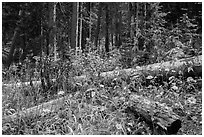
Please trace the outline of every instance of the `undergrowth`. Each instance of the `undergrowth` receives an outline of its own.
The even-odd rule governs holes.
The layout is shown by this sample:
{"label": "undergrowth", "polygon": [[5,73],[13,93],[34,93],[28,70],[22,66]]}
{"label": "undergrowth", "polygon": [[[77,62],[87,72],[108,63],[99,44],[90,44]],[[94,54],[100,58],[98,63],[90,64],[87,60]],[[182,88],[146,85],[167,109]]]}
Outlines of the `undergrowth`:
{"label": "undergrowth", "polygon": [[[58,84],[57,92],[45,100],[40,93],[41,88],[40,86],[32,87],[28,86],[16,87],[10,87],[3,86],[2,91],[2,107],[3,116],[7,116],[40,104],[44,102],[64,96],[68,96],[58,112],[52,112],[48,109],[43,111],[40,116],[19,117],[18,120],[2,124],[2,133],[8,135],[30,134],[35,135],[53,134],[86,135],[132,135],[139,134],[146,135],[157,134],[150,128],[148,124],[139,117],[128,114],[124,111],[130,103],[129,98],[130,94],[136,94],[153,100],[170,107],[182,120],[182,126],[177,134],[183,135],[184,134],[202,134],[202,118],[201,114],[202,110],[202,88],[200,83],[202,80],[198,78],[193,78],[181,79],[174,77],[170,77],[168,81],[163,81],[159,83],[150,76],[146,79],[152,78],[151,83],[147,85],[144,81],[144,76],[137,77],[137,76],[128,77],[126,74],[122,74],[113,79],[102,78],[98,75],[104,71],[108,71],[121,68],[119,62],[113,57],[107,58],[103,58],[93,52],[87,55],[82,55],[78,58],[72,58],[71,60],[69,72],[59,68],[68,64],[58,64],[56,68],[62,70],[55,78],[60,79]],[[77,82],[73,80],[73,76],[87,75],[87,79],[82,82]],[[63,84],[67,84],[67,88],[64,88]],[[61,76],[65,76],[61,80]],[[16,81],[14,77],[12,81]]]}

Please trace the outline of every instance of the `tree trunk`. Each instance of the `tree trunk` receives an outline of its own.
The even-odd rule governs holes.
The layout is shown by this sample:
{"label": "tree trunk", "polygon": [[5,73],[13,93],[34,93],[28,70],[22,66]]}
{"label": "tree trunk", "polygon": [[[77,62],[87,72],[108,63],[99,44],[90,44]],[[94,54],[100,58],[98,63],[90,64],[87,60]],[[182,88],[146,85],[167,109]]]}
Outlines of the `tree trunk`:
{"label": "tree trunk", "polygon": [[110,37],[111,41],[111,50],[115,49],[113,48],[114,42],[114,22],[112,17],[111,22],[111,33],[110,31],[111,35],[111,39]]}
{"label": "tree trunk", "polygon": [[147,19],[146,21],[147,15],[147,3],[145,1],[144,6],[144,27],[146,30],[146,25]]}
{"label": "tree trunk", "polygon": [[105,50],[107,54],[109,51],[109,8],[107,3],[106,6],[106,31],[105,44]]}
{"label": "tree trunk", "polygon": [[97,13],[98,16],[97,25],[95,37],[95,48],[99,47],[98,46],[98,41],[100,29],[101,18],[102,8],[103,5],[100,1],[99,5],[98,14]]}
{"label": "tree trunk", "polygon": [[[139,34],[137,31],[139,31],[139,3],[137,1],[136,6],[136,11],[135,9],[136,13],[136,25],[135,29],[136,27],[136,36],[134,37],[138,38],[138,34]],[[136,43],[138,44],[138,39]],[[134,20],[135,20],[135,19],[134,18]]]}
{"label": "tree trunk", "polygon": [[118,8],[119,6],[119,4],[117,8],[116,6],[116,21],[115,19],[116,23],[115,21],[116,27],[116,35],[115,39],[116,47],[119,48],[120,47],[122,43],[121,38],[121,31],[122,21],[122,17],[121,13]]}
{"label": "tree trunk", "polygon": [[14,51],[15,51],[17,44],[22,44],[17,42],[19,42],[20,35],[20,31],[21,31],[19,26],[22,25],[23,21],[24,11],[19,11],[20,20],[19,23],[14,31],[14,35],[13,36],[10,50],[8,56],[6,60],[6,62],[5,66],[9,68],[13,60]]}
{"label": "tree trunk", "polygon": [[57,58],[57,54],[58,56],[57,51],[57,32],[56,19],[57,15],[56,10],[56,4],[58,3],[54,3],[53,8],[53,37],[54,43],[53,41],[54,47],[54,59],[56,62]]}
{"label": "tree trunk", "polygon": [[116,9],[115,13],[116,11],[115,20],[115,45],[118,49],[118,39],[119,41],[118,34],[118,30],[119,26],[118,19],[119,18],[118,13],[118,5],[116,5]]}
{"label": "tree trunk", "polygon": [[[80,27],[81,47],[82,52],[88,51],[89,46],[88,42],[89,43],[91,39],[90,40],[91,36],[91,15],[90,11],[91,9],[90,4],[89,2],[85,2],[81,7],[82,10],[80,11],[83,12],[79,15],[82,15],[79,17],[83,20],[80,20],[80,26],[83,26],[81,27]],[[84,20],[83,13],[85,8],[86,8],[88,9],[88,13],[87,13],[89,16],[89,23],[88,23],[85,21]]]}
{"label": "tree trunk", "polygon": [[[137,4],[138,11],[137,12],[139,12],[139,6],[143,8],[141,8],[142,10],[143,11],[139,14],[141,14],[140,19],[140,24],[137,25],[140,25],[141,34],[144,36],[145,36],[145,18],[144,13],[145,15],[145,8],[144,10],[145,6],[144,5],[146,4],[142,3],[141,5]],[[145,46],[145,44],[143,44],[142,50],[144,50]],[[139,13],[137,13],[137,14],[138,14]]]}
{"label": "tree trunk", "polygon": [[77,40],[78,36],[78,30],[77,32],[78,28],[77,30],[78,26],[78,2],[73,2],[73,6],[72,10],[73,8],[72,15],[72,28],[71,33],[72,31],[71,36],[71,48],[74,49],[77,47],[77,42],[78,38]]}
{"label": "tree trunk", "polygon": [[27,55],[27,43],[26,45],[27,41],[27,36],[25,32],[24,31],[23,36],[20,37],[24,40],[23,41],[22,50],[23,52],[20,57],[20,62],[23,62],[25,59]]}
{"label": "tree trunk", "polygon": [[77,2],[76,9],[77,9],[76,12],[76,39],[75,37],[76,44],[75,48],[76,46],[75,50],[76,49],[75,55],[76,53],[76,56],[79,50],[79,23],[78,25],[79,21],[79,18],[78,20],[79,16],[79,2]]}
{"label": "tree trunk", "polygon": [[89,14],[89,41],[91,41],[91,32],[92,28],[91,23],[92,19],[91,18],[91,14],[92,10],[91,12],[92,4],[90,1],[88,8]]}
{"label": "tree trunk", "polygon": [[118,38],[118,44],[117,46],[119,49],[122,44],[122,29],[121,31],[122,27],[122,15],[120,11],[119,13],[119,23],[118,32],[118,36],[119,40]]}
{"label": "tree trunk", "polygon": [[48,34],[48,44],[46,45],[49,45],[48,50],[49,48],[49,53],[55,53],[53,52],[55,51],[50,49],[54,49],[54,32],[53,34],[54,26],[54,2],[50,2],[49,4],[48,2],[49,10],[49,18],[48,27],[50,30]]}
{"label": "tree trunk", "polygon": [[80,2],[80,21],[79,19],[80,23],[79,28],[80,26],[79,33],[79,49],[81,53],[82,47],[82,41],[83,37],[82,39],[83,33],[82,29],[83,27],[83,21],[82,17],[83,19],[82,13],[83,9],[82,11],[83,6],[83,2]]}
{"label": "tree trunk", "polygon": [[56,28],[57,30],[56,25],[56,3],[54,2],[50,2],[49,5],[49,23],[48,25],[50,29],[49,34],[49,44],[52,50],[48,52],[54,53],[53,54],[54,56],[54,60],[57,60],[57,45],[56,32]]}
{"label": "tree trunk", "polygon": [[127,37],[130,38],[131,38],[131,25],[132,11],[132,4],[130,1],[128,4],[128,32]]}

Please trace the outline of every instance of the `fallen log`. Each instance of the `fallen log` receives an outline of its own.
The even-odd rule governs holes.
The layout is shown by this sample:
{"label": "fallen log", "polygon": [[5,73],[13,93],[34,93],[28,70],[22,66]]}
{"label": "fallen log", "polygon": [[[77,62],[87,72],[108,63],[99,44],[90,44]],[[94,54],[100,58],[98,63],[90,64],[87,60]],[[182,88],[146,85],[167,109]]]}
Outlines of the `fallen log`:
{"label": "fallen log", "polygon": [[[172,70],[170,69],[177,70],[183,70],[187,66],[191,65],[192,66],[202,66],[202,56],[198,56],[198,57],[189,58],[187,59],[183,59],[179,60],[160,63],[149,65],[143,67],[139,67],[136,69],[127,69],[115,71],[107,72],[102,73],[100,76],[103,77],[113,78],[120,75],[121,74],[127,74],[128,76],[132,76],[143,73],[147,73],[148,74],[152,72],[152,74],[158,74],[155,72],[160,72],[160,70],[167,71],[164,69],[167,69]],[[15,114],[9,116],[3,117],[2,122],[3,123],[5,123],[15,119],[20,116],[22,117],[32,115],[33,113],[36,115],[41,115],[44,110],[48,110],[52,112],[55,112],[59,110],[58,108],[62,107],[63,101],[67,99],[68,98],[67,96],[56,100],[54,100],[50,101],[46,103],[44,103],[38,106],[33,107]],[[86,75],[73,78],[77,81],[82,81],[87,79]],[[202,68],[201,71],[202,73]]]}
{"label": "fallen log", "polygon": [[161,104],[152,100],[145,98],[141,96],[135,95],[137,94],[132,94],[130,97],[130,104],[125,110],[126,113],[131,114],[135,116],[135,118],[138,118],[139,117],[149,125],[153,132],[153,134],[177,134],[178,131],[181,127],[181,122],[180,117],[176,114],[175,114],[171,108],[166,106],[166,104]]}
{"label": "fallen log", "polygon": [[[143,97],[135,94],[130,96],[130,101],[129,105],[125,110],[125,112],[130,114],[130,113],[137,117],[141,117],[150,127],[154,132],[154,134],[159,134],[157,133],[164,134],[176,134],[180,128],[181,126],[181,121],[179,116],[173,112],[171,108],[165,105]],[[43,115],[43,113],[50,113],[59,111],[62,107],[67,99],[69,99],[69,95],[61,98],[44,103],[38,106],[33,107],[19,112],[12,115],[6,116],[2,118],[2,124],[9,123],[9,122],[18,120],[19,118],[30,117],[34,117]]]}
{"label": "fallen log", "polygon": [[[125,69],[121,70],[116,70],[108,72],[104,72],[100,74],[100,77],[104,78],[108,78],[111,79],[116,77],[122,74],[126,74],[126,75],[131,77],[132,76],[143,74],[145,76],[150,76],[148,75],[155,76],[158,74],[161,74],[167,78],[173,75],[176,76],[181,72],[182,72],[184,77],[193,76],[191,77],[200,76],[201,78],[202,74],[202,55],[199,56],[192,57],[190,58],[186,58],[178,60],[174,60],[166,62],[160,63],[152,64],[145,66],[134,68]],[[8,84],[3,84],[3,86],[8,87],[13,87],[30,86],[30,82],[26,82],[22,83]],[[77,76],[73,78],[76,81],[83,81],[87,80],[87,76],[85,75],[81,75],[83,76]],[[41,83],[41,81],[33,81],[33,85],[35,86],[39,86]],[[57,79],[52,79],[53,82],[57,81],[55,80]],[[190,67],[192,67],[192,69],[187,69]]]}
{"label": "fallen log", "polygon": [[66,100],[70,97],[69,96],[68,94],[67,96],[59,98],[59,99],[52,100],[50,101],[37,106],[29,108],[25,110],[15,113],[11,115],[2,117],[2,124],[8,123],[12,121],[15,121],[20,118],[35,116],[41,116],[43,113],[48,114],[46,113],[51,113],[59,111],[63,106],[65,101]]}
{"label": "fallen log", "polygon": [[[29,82],[16,82],[18,83],[4,84],[2,85],[5,87],[17,87],[18,88],[22,87],[26,86],[24,87],[30,86],[31,83]],[[41,86],[41,81],[39,80],[37,81],[32,81],[32,85],[35,87],[39,86],[40,84]],[[53,82],[54,82],[57,80],[55,79],[50,80]]]}
{"label": "fallen log", "polygon": [[[129,76],[133,76],[141,73],[148,76],[148,75],[152,75],[153,76],[159,74],[157,73],[165,72],[169,75],[168,76],[176,75],[180,72],[178,71],[183,71],[187,69],[185,68],[196,66],[199,68],[202,68],[202,56],[196,56],[198,57],[187,58],[178,60],[174,60],[166,62],[161,63],[151,64],[146,66],[138,67],[135,69],[129,68],[131,69],[126,69],[118,71],[112,72],[106,72],[101,74],[102,77],[106,77],[110,78],[113,77],[113,78],[117,76],[117,75],[124,74],[124,73]],[[202,72],[202,69],[196,69],[199,71],[195,73],[196,76],[200,76]],[[184,75],[188,75],[186,71]]]}

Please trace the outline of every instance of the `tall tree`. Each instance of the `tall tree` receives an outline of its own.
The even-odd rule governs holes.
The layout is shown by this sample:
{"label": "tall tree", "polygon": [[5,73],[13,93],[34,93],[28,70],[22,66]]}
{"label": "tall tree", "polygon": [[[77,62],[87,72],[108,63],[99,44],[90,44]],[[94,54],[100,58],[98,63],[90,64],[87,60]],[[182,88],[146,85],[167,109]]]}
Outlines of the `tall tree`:
{"label": "tall tree", "polygon": [[92,9],[91,11],[92,5],[91,1],[88,5],[89,19],[89,39],[91,42],[91,35],[92,27],[91,22],[92,20],[91,15]]}
{"label": "tall tree", "polygon": [[56,12],[56,4],[58,4],[54,2],[50,2],[49,5],[49,23],[48,25],[51,30],[49,33],[49,42],[51,49],[54,49],[50,52],[52,53],[53,51],[54,55],[54,60],[57,60],[57,45],[56,32],[56,28],[57,30],[56,25],[56,15],[57,17]]}
{"label": "tall tree", "polygon": [[131,25],[132,11],[132,4],[130,1],[128,4],[128,32],[127,37],[131,37]]}
{"label": "tall tree", "polygon": [[19,21],[16,28],[15,27],[14,34],[12,40],[11,46],[8,56],[5,66],[6,64],[6,67],[10,67],[11,64],[14,58],[14,53],[17,45],[22,44],[19,40],[21,39],[19,39],[20,37],[20,30],[21,32],[20,26],[22,26],[24,14],[25,14],[23,10],[20,10],[19,13],[20,20]]}
{"label": "tall tree", "polygon": [[73,2],[72,7],[73,11],[72,9],[72,24],[71,33],[72,31],[71,38],[71,48],[74,49],[77,47],[78,35],[78,4],[79,6],[78,2]]}
{"label": "tall tree", "polygon": [[83,34],[82,36],[83,32],[82,30],[83,26],[83,13],[82,15],[83,7],[83,2],[81,2],[79,7],[80,11],[79,16],[80,14],[79,21],[80,22],[79,29],[79,49],[81,52],[82,48],[82,38]]}
{"label": "tall tree", "polygon": [[100,1],[99,5],[98,14],[97,13],[98,17],[97,22],[97,27],[95,33],[96,33],[95,36],[95,46],[97,49],[98,45],[98,40],[100,29],[101,19],[102,7],[103,5]]}
{"label": "tall tree", "polygon": [[106,8],[105,6],[106,12],[106,30],[105,43],[105,50],[107,54],[109,51],[109,7],[107,2],[106,4]]}
{"label": "tall tree", "polygon": [[116,29],[115,44],[118,49],[120,47],[122,43],[121,38],[121,33],[122,29],[121,31],[122,23],[122,15],[119,8],[120,8],[120,3],[118,3],[116,9],[116,15],[115,26],[115,28],[116,26],[115,31]]}
{"label": "tall tree", "polygon": [[58,55],[57,50],[57,31],[56,20],[57,16],[56,7],[57,3],[54,3],[53,10],[53,30],[54,44],[53,42],[54,46],[54,59],[56,62],[57,58],[57,53]]}

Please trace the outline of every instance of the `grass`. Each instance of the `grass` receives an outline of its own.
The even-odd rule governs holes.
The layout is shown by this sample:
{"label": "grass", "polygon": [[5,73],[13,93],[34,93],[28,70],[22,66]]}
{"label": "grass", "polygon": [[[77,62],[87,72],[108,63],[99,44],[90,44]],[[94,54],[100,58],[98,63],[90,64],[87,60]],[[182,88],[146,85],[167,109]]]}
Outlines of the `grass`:
{"label": "grass", "polygon": [[[39,135],[46,134],[56,134],[87,135],[102,135],[106,134],[111,135],[138,134],[153,134],[146,123],[138,118],[136,119],[132,116],[128,115],[123,111],[127,106],[128,102],[127,98],[130,91],[131,87],[137,81],[131,81],[131,83],[121,80],[121,78],[117,78],[117,82],[113,81],[108,85],[105,84],[101,81],[92,84],[92,88],[75,92],[69,93],[69,98],[65,101],[63,106],[59,112],[54,113],[46,112],[46,111],[37,117],[33,116],[34,117],[23,118],[18,121],[11,123],[6,123],[2,129],[4,134],[35,134]],[[139,87],[133,87],[137,90],[131,92],[135,92],[138,94],[166,104],[172,108],[182,119],[182,126],[178,133],[182,135],[185,134],[202,134],[202,123],[201,114],[202,108],[201,104],[202,100],[202,93],[201,89],[197,88],[192,92],[186,92],[185,88],[188,83],[184,81],[179,87],[179,90],[175,91],[170,88],[169,90],[163,86],[157,86],[151,85],[147,87],[143,86]],[[3,88],[3,114],[11,114],[23,109],[25,109],[35,105],[32,96],[24,96],[25,89],[14,89],[16,88],[9,89]],[[104,84],[96,84],[98,83],[102,83]]]}
{"label": "grass", "polygon": [[[51,112],[48,110],[44,110],[42,114],[38,116],[33,116],[21,118],[15,121],[3,124],[2,127],[2,133],[5,135],[17,135],[21,134],[28,135],[58,135],[56,134],[65,135],[141,135],[149,135],[156,134],[150,128],[148,124],[143,121],[139,118],[124,112],[125,108],[130,104],[128,99],[130,94],[136,94],[159,102],[171,107],[174,112],[179,115],[182,122],[182,126],[178,132],[179,135],[202,135],[202,85],[197,83],[203,80],[198,78],[190,79],[180,79],[172,77],[170,81],[158,83],[153,79],[149,85],[144,84],[144,80],[139,77],[128,77],[124,74],[113,79],[104,79],[91,75],[89,79],[81,84],[73,82],[69,75],[65,81],[65,83],[69,82],[68,88],[61,94],[68,96],[64,103],[58,112]],[[53,94],[46,99],[40,94],[42,89],[38,86],[34,88],[30,87],[14,87],[10,88],[3,86],[2,89],[2,111],[3,116],[11,115],[17,112],[40,104],[59,97],[58,93],[63,89],[57,89],[56,94]],[[86,73],[91,70],[93,74],[99,70],[104,63],[109,64],[105,61],[102,63],[95,61],[92,54],[87,67],[75,62],[75,67],[86,68]],[[15,78],[10,78],[10,82],[14,82],[18,80]],[[64,81],[61,80],[58,84],[62,87]],[[81,68],[79,74],[82,74],[83,70]],[[86,62],[83,59],[82,62]],[[112,62],[109,59],[108,62]]]}

